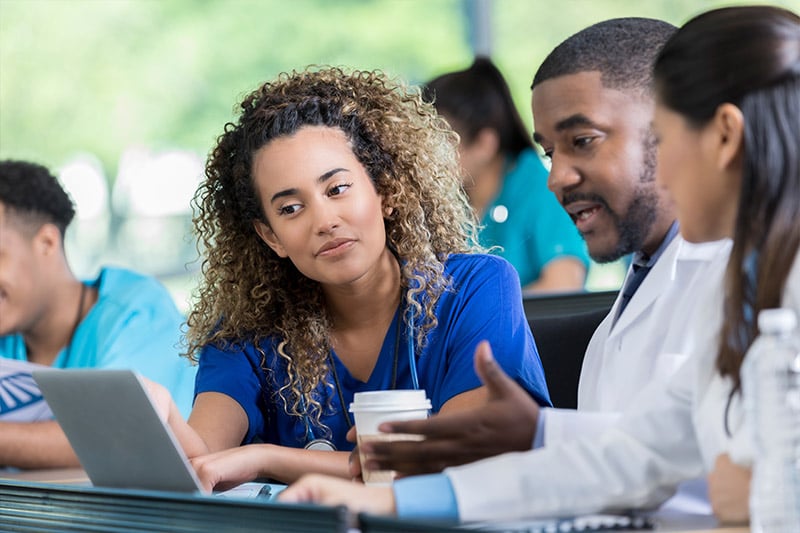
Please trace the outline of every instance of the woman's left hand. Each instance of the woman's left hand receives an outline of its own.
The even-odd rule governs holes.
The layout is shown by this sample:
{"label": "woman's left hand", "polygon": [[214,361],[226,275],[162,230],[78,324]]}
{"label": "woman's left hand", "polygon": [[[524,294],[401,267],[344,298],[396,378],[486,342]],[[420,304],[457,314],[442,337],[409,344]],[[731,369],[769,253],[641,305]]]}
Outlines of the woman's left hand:
{"label": "woman's left hand", "polygon": [[721,523],[728,524],[734,524],[747,523],[749,519],[749,496],[751,476],[751,469],[732,462],[728,454],[721,454],[717,458],[713,469],[708,478],[709,497],[714,514]]}
{"label": "woman's left hand", "polygon": [[215,489],[220,490],[226,490],[242,483],[254,480],[260,475],[261,470],[260,466],[267,460],[268,446],[259,444],[251,444],[195,457],[190,460],[205,491],[210,492]]}

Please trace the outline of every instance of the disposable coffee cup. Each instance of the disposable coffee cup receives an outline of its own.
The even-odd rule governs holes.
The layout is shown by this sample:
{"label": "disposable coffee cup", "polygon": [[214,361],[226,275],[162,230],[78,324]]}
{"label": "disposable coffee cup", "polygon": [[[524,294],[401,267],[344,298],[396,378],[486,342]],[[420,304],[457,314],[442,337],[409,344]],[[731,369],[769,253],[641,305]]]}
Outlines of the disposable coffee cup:
{"label": "disposable coffee cup", "polygon": [[422,440],[422,436],[409,434],[382,433],[377,428],[384,422],[394,421],[424,419],[428,417],[431,407],[431,403],[424,390],[386,390],[355,393],[353,401],[350,405],[349,411],[353,413],[357,430],[360,460],[362,467],[362,476],[365,483],[371,485],[381,485],[390,484],[396,475],[393,470],[377,471],[367,469],[365,465],[367,459],[363,453],[362,443],[375,441]]}

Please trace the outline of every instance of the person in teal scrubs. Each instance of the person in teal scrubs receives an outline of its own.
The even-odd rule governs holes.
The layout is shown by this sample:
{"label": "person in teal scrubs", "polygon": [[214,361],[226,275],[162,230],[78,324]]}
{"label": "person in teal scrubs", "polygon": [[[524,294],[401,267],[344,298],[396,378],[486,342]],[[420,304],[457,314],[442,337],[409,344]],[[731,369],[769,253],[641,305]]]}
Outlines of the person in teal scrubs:
{"label": "person in teal scrubs", "polygon": [[589,262],[586,247],[570,218],[547,187],[548,172],[534,148],[531,139],[513,102],[508,86],[498,69],[488,58],[478,56],[468,69],[444,74],[433,79],[425,87],[426,98],[433,102],[439,112],[461,136],[459,149],[465,189],[482,225],[479,237],[482,245],[507,259],[517,269],[523,289],[530,291],[582,290]]}
{"label": "person in teal scrubs", "polygon": [[78,466],[78,461],[56,421],[39,413],[33,420],[20,409],[44,402],[31,377],[29,364],[56,368],[100,368],[131,369],[168,388],[182,413],[189,413],[192,403],[196,370],[186,359],[181,357],[183,317],[165,287],[151,277],[115,267],[105,267],[95,279],[82,281],[72,273],[63,248],[64,233],[76,213],[72,202],[55,177],[43,166],[27,161],[0,161],[0,368],[14,368],[0,375],[0,466],[28,469]]}

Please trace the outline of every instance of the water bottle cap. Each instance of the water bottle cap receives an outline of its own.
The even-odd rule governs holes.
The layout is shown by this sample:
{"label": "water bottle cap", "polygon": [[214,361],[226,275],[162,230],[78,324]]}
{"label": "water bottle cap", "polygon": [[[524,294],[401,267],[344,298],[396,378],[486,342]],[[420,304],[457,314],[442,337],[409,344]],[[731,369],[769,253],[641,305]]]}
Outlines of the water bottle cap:
{"label": "water bottle cap", "polygon": [[759,330],[763,333],[770,333],[787,332],[793,330],[797,324],[797,319],[793,309],[777,308],[775,309],[766,309],[759,312],[758,319],[758,324]]}

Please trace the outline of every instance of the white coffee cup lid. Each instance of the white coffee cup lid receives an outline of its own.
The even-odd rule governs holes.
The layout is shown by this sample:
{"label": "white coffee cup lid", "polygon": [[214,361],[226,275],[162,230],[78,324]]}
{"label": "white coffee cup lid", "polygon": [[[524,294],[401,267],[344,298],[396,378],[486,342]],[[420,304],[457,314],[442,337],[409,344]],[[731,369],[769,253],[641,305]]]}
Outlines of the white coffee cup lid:
{"label": "white coffee cup lid", "polygon": [[364,411],[398,411],[427,409],[431,409],[431,402],[426,396],[425,390],[389,390],[387,391],[372,391],[355,393],[353,400],[349,408],[349,412]]}

